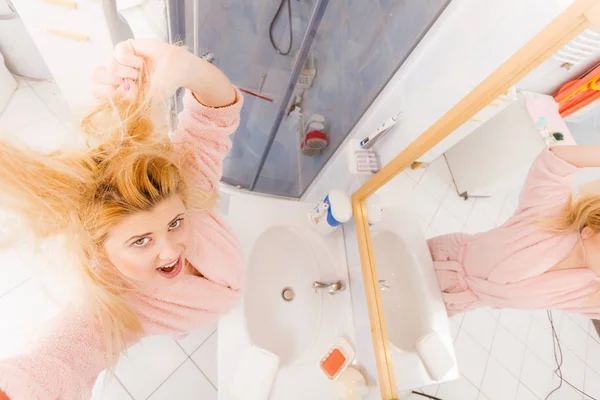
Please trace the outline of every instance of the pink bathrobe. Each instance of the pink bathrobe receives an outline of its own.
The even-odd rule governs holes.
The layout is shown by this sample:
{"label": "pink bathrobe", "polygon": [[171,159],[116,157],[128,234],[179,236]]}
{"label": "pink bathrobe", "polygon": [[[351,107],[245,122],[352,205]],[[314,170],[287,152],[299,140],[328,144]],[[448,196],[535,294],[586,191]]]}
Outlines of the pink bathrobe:
{"label": "pink bathrobe", "polygon": [[[147,335],[166,334],[181,336],[195,329],[211,323],[233,306],[240,297],[243,280],[243,262],[235,237],[215,211],[201,215],[190,216],[196,240],[196,247],[188,254],[187,259],[205,278],[189,275],[176,284],[165,289],[139,294],[132,301],[131,305],[136,311]],[[12,400],[82,400],[91,398],[91,390],[99,373],[106,368],[108,358],[104,348],[99,325],[93,316],[74,309],[66,309],[51,325],[47,334],[28,353],[0,362],[0,388]],[[228,136],[239,126],[239,117],[243,100],[237,91],[237,100],[232,106],[217,109],[205,107],[197,102],[189,92],[184,99],[184,110],[180,115],[178,128],[173,134],[173,141],[179,145],[190,146],[196,150],[195,160],[189,165],[196,170],[196,183],[205,189],[216,186],[221,176],[222,161],[232,145]]]}
{"label": "pink bathrobe", "polygon": [[600,317],[600,296],[593,302],[590,297],[600,289],[594,272],[587,268],[549,271],[552,267],[567,256],[579,239],[579,233],[557,235],[545,232],[542,226],[533,219],[540,216],[558,215],[570,198],[573,174],[579,169],[556,156],[547,148],[535,161],[530,171],[521,194],[518,208],[514,215],[503,225],[487,232],[471,235],[458,233],[433,238],[428,241],[438,279],[449,314],[452,315],[482,306],[499,308],[538,309],[555,309],[582,314],[596,318]]}

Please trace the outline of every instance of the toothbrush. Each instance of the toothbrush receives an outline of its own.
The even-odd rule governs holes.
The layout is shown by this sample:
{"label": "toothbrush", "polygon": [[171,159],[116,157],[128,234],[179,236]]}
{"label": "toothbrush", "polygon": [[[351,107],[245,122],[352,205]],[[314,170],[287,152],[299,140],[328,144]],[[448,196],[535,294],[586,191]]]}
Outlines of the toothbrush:
{"label": "toothbrush", "polygon": [[400,113],[397,114],[397,115],[386,120],[372,135],[365,138],[361,141],[359,143],[360,148],[367,149],[371,148],[376,142],[380,139],[397,123],[398,117]]}

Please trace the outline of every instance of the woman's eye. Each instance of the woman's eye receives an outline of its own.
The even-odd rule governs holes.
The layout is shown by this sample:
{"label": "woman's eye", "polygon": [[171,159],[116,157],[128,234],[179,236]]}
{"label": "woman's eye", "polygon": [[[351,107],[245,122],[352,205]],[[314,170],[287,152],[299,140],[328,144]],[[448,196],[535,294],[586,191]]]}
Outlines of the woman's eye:
{"label": "woman's eye", "polygon": [[169,227],[170,229],[174,229],[178,228],[181,224],[183,220],[183,218],[179,218],[171,223]]}
{"label": "woman's eye", "polygon": [[144,237],[137,240],[132,244],[137,247],[142,247],[146,245],[149,241],[150,240],[148,237]]}

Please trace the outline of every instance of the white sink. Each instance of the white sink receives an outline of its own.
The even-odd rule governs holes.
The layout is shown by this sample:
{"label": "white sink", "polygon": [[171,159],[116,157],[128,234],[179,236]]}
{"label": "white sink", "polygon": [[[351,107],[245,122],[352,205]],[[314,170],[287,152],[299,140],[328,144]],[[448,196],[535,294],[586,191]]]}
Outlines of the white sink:
{"label": "white sink", "polygon": [[321,265],[315,253],[324,249],[313,249],[309,240],[303,235],[289,228],[276,226],[268,229],[258,238],[251,253],[247,271],[247,285],[244,297],[244,312],[246,325],[250,339],[253,343],[278,355],[283,366],[300,360],[309,353],[319,335],[323,317],[330,322],[336,314],[324,315],[324,313],[333,310],[324,310],[323,298],[330,295],[312,289],[313,282],[324,280],[332,275],[326,272],[332,269],[332,265]]}
{"label": "white sink", "polygon": [[[454,358],[454,346],[447,319],[447,315],[424,234],[412,208],[407,205],[401,207],[384,209],[383,220],[371,228],[373,245],[388,337],[391,344],[396,383],[400,391],[412,389],[434,383],[430,378],[415,348],[416,342],[423,336],[431,332],[437,333]],[[442,381],[452,380],[459,376],[456,366]]]}

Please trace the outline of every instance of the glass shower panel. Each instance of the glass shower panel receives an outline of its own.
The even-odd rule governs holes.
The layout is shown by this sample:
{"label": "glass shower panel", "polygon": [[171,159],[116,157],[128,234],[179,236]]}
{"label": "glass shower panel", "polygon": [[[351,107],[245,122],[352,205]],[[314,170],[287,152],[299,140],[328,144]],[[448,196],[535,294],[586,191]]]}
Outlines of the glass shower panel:
{"label": "glass shower panel", "polygon": [[[301,137],[292,119],[286,115],[279,128],[273,145],[269,152],[255,189],[260,192],[290,197],[300,197],[308,187],[397,69],[407,58],[446,7],[451,0],[346,0],[342,1],[330,1],[317,31],[311,50],[314,57],[317,71],[312,87],[304,91],[301,106],[306,121],[315,113],[325,116],[329,141],[328,146],[317,156],[305,156],[300,150]],[[307,25],[307,15],[299,15],[303,26]],[[300,0],[301,4],[315,2]]]}
{"label": "glass shower panel", "polygon": [[[249,189],[258,171],[260,161],[265,151],[266,144],[288,83],[294,56],[300,45],[311,10],[310,2],[291,0],[292,12],[291,24],[293,37],[291,49],[287,55],[279,54],[271,42],[269,34],[271,24],[277,12],[280,0],[197,0],[194,10],[194,0],[185,0],[185,36],[188,47],[201,55],[209,52],[214,54],[214,64],[222,70],[237,87],[244,91],[244,106],[242,110],[240,127],[232,137],[232,150],[224,161],[223,182]],[[286,4],[273,25],[272,34],[273,40],[282,52],[286,52],[289,45],[289,21]],[[288,163],[289,155],[286,148],[277,143],[272,148],[272,161],[278,163],[278,169],[289,171],[293,165]],[[267,175],[272,165],[266,165],[264,169]],[[195,10],[197,18],[194,22]]]}

